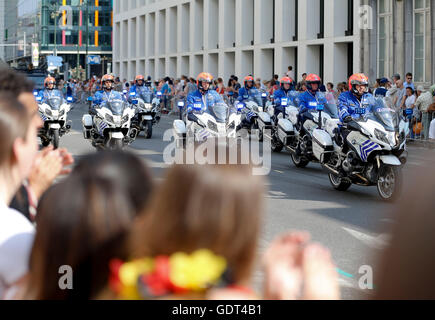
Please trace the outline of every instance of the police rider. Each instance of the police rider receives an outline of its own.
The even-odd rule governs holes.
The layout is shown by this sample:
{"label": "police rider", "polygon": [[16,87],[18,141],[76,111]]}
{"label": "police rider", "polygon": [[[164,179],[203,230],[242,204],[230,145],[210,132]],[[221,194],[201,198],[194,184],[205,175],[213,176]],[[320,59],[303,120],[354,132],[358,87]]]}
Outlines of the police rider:
{"label": "police rider", "polygon": [[134,97],[139,95],[142,94],[152,94],[150,87],[146,86],[145,83],[145,79],[143,75],[137,75],[135,78],[135,84],[131,87],[128,98],[129,103]]}
{"label": "police rider", "polygon": [[317,93],[321,90],[319,90],[321,83],[321,79],[318,75],[314,74],[310,74],[305,78],[307,90],[298,96],[299,101],[299,125],[302,127],[304,123],[307,119],[309,110],[312,109],[317,108],[317,105],[320,104],[326,105],[327,103],[326,98],[318,98]]}
{"label": "police rider", "polygon": [[[361,108],[361,101],[363,97],[373,97],[368,91],[369,80],[367,76],[361,73],[357,73],[352,75],[349,79],[348,83],[349,87],[349,91],[344,92],[340,95],[338,99],[338,103],[339,117],[341,122],[346,125],[353,121],[355,117],[356,118],[360,116],[360,114],[356,112],[356,108]],[[340,130],[343,140],[339,139],[339,144],[342,144],[347,135],[351,131],[343,127]],[[370,108],[369,110],[364,110],[367,112],[371,112]]]}
{"label": "police rider", "polygon": [[42,102],[44,102],[51,98],[53,96],[59,96],[63,98],[63,96],[62,92],[55,88],[56,82],[55,78],[54,78],[50,76],[44,80],[44,87],[45,89],[39,92],[37,96],[39,97]]}
{"label": "police rider", "polygon": [[187,112],[190,113],[196,108],[205,108],[206,110],[210,107],[218,103],[224,103],[222,96],[218,94],[215,90],[211,90],[210,88],[213,78],[211,74],[203,72],[198,75],[197,80],[197,84],[198,90],[197,90],[187,95]]}
{"label": "police rider", "polygon": [[291,92],[293,81],[290,77],[283,77],[280,81],[280,88],[274,92],[273,98],[274,104],[275,105],[274,112],[275,122],[277,122],[278,118],[278,116],[281,112],[285,117],[285,110],[286,106],[291,105],[294,103],[294,96],[290,94]]}
{"label": "police rider", "polygon": [[93,104],[95,105],[99,105],[109,100],[116,99],[120,99],[124,101],[125,101],[125,96],[120,93],[116,91],[112,90],[114,89],[114,76],[109,74],[107,74],[102,77],[102,90],[96,92],[93,99]]}

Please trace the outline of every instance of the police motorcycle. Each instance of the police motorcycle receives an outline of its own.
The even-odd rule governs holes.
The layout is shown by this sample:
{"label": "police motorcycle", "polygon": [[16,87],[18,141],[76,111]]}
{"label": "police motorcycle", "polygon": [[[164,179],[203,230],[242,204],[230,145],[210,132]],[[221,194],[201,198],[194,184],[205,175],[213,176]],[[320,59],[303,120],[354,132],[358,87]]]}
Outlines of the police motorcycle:
{"label": "police motorcycle", "polygon": [[338,109],[334,100],[326,100],[324,92],[317,92],[315,97],[316,101],[309,102],[308,109],[305,113],[305,122],[301,125],[299,109],[294,108],[290,108],[287,110],[289,119],[295,129],[295,139],[292,139],[287,147],[290,151],[293,164],[299,168],[304,168],[311,162],[317,162],[317,160],[314,156],[312,147],[313,131],[319,127],[324,127],[327,121],[338,123]]}
{"label": "police motorcycle", "polygon": [[73,98],[71,97],[64,98],[62,94],[58,89],[39,94],[40,93],[34,93],[38,106],[40,116],[44,122],[43,127],[39,129],[38,136],[39,136],[44,147],[52,143],[56,150],[59,146],[60,137],[64,135],[70,131],[72,123],[73,122],[67,119],[67,115],[71,108],[71,103],[73,103]]}
{"label": "police motorcycle", "polygon": [[367,96],[362,96],[361,105],[354,110],[358,116],[348,123],[341,126],[349,131],[344,141],[338,132],[336,119],[327,120],[324,127],[313,130],[313,154],[328,171],[330,183],[336,190],[345,191],[353,184],[365,186],[377,186],[378,193],[383,200],[394,200],[399,196],[402,185],[402,167],[406,162],[407,157],[406,144],[406,137],[409,132],[408,124],[405,118],[394,110],[390,98]]}
{"label": "police motorcycle", "polygon": [[[237,132],[240,128],[241,118],[241,110],[230,107],[225,102],[219,102],[206,108],[202,102],[199,102],[194,104],[191,112],[187,112],[184,117],[184,121],[178,119],[174,121],[173,126],[174,137],[175,137],[177,147],[185,147],[187,142],[191,143],[196,142],[203,143],[209,138],[237,138]],[[184,102],[180,101],[179,103],[179,107],[184,107]]]}
{"label": "police motorcycle", "polygon": [[136,111],[136,115],[132,120],[131,128],[136,128],[139,136],[141,131],[144,131],[145,137],[148,139],[152,138],[153,130],[153,126],[160,122],[161,117],[160,108],[159,109],[160,102],[158,98],[153,98],[153,93],[149,91],[150,92],[130,92],[130,99],[131,103],[135,106]]}
{"label": "police motorcycle", "polygon": [[276,107],[270,100],[266,104],[265,111],[259,114],[257,120],[259,130],[258,133],[259,140],[262,141],[264,136],[271,140],[271,148],[273,152],[281,152],[284,147],[288,148],[295,137],[294,128],[295,124],[290,121],[289,116],[292,111],[298,111],[295,101],[297,101],[298,92],[292,91],[290,94],[290,98],[282,98],[280,102],[281,107],[285,110],[285,115],[281,112],[276,117],[275,112]]}
{"label": "police motorcycle", "polygon": [[249,134],[253,130],[258,129],[258,124],[257,122],[258,114],[263,111],[263,101],[261,92],[257,90],[258,91],[252,91],[251,95],[247,95],[243,96],[244,101],[235,101],[235,108],[241,111],[241,127],[248,130]]}
{"label": "police motorcycle", "polygon": [[[138,134],[137,129],[131,127],[131,122],[136,112],[134,106],[130,104],[112,91],[107,100],[93,106],[93,116],[89,114],[85,114],[82,119],[84,134],[85,139],[91,140],[92,144],[97,150],[108,149],[121,149],[134,141]],[[88,101],[93,101],[93,98],[89,96]]]}

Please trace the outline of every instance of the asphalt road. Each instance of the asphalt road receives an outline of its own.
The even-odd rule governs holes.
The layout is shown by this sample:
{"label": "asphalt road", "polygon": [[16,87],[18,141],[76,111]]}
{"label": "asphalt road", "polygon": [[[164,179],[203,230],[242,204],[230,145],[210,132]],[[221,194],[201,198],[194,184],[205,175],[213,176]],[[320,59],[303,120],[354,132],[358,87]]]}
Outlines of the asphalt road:
{"label": "asphalt road", "polygon": [[[361,289],[358,283],[361,276],[359,270],[361,266],[367,265],[372,267],[374,278],[376,279],[376,257],[389,242],[389,232],[394,223],[394,204],[382,202],[377,193],[376,187],[366,187],[352,186],[346,193],[333,190],[325,173],[318,164],[310,164],[306,169],[297,169],[291,162],[289,153],[272,154],[272,170],[268,177],[267,207],[264,219],[264,226],[259,245],[260,254],[277,234],[289,230],[305,230],[310,232],[313,239],[328,247],[338,268],[343,299],[351,299],[368,298],[373,296],[373,290]],[[168,143],[163,141],[163,131],[171,127],[175,116],[164,116],[161,121],[154,129],[153,139],[148,140],[142,135],[127,149],[144,158],[155,174],[156,179],[162,179],[166,166],[162,154]],[[72,131],[61,139],[61,146],[68,148],[77,160],[86,153],[95,152],[89,141],[83,139],[81,120],[82,114],[88,110],[85,105],[76,105],[69,115],[69,119],[73,121]],[[421,148],[409,146],[409,160],[404,170],[405,183],[412,173],[413,169],[435,164],[435,151],[427,151]],[[257,271],[254,276],[256,288],[258,288],[262,278],[261,272]]]}

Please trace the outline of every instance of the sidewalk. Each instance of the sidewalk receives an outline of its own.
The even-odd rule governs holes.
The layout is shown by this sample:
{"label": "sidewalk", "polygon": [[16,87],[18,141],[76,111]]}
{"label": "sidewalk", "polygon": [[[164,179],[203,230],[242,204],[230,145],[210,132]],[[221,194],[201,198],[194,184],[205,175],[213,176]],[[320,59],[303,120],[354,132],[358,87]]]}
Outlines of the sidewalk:
{"label": "sidewalk", "polygon": [[411,139],[407,139],[407,145],[413,146],[417,146],[422,147],[429,149],[434,149],[435,147],[435,140],[427,140]]}

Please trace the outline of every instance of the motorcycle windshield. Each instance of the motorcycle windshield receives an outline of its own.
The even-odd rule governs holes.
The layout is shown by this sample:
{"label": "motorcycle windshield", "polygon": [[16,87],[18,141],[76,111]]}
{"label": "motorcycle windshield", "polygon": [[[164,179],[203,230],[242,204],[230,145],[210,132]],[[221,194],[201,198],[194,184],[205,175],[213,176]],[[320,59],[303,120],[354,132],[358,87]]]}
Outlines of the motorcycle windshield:
{"label": "motorcycle windshield", "polygon": [[388,101],[380,97],[375,99],[375,103],[373,107],[373,116],[370,118],[382,124],[386,130],[391,132],[398,131],[399,124],[400,120],[399,115],[394,109],[389,106]]}
{"label": "motorcycle windshield", "polygon": [[293,106],[298,107],[299,99],[298,100],[299,92],[294,90],[289,93],[290,100],[290,104],[291,102]]}
{"label": "motorcycle windshield", "polygon": [[208,108],[208,113],[214,117],[218,123],[226,123],[228,116],[228,106],[224,103],[218,103]]}
{"label": "motorcycle windshield", "polygon": [[262,98],[261,93],[262,92],[259,91],[251,93],[248,99],[248,101],[252,101],[256,103],[257,105],[261,106],[262,104]]}
{"label": "motorcycle windshield", "polygon": [[62,105],[62,98],[59,96],[51,96],[51,97],[47,99],[47,103],[53,111],[54,110],[59,110],[61,105]]}
{"label": "motorcycle windshield", "polygon": [[111,109],[112,114],[116,116],[122,116],[123,112],[125,108],[125,105],[123,100],[112,100],[106,102],[106,106],[110,111]]}
{"label": "motorcycle windshield", "polygon": [[144,102],[145,103],[151,103],[152,99],[152,92],[139,92],[139,98],[141,98]]}

